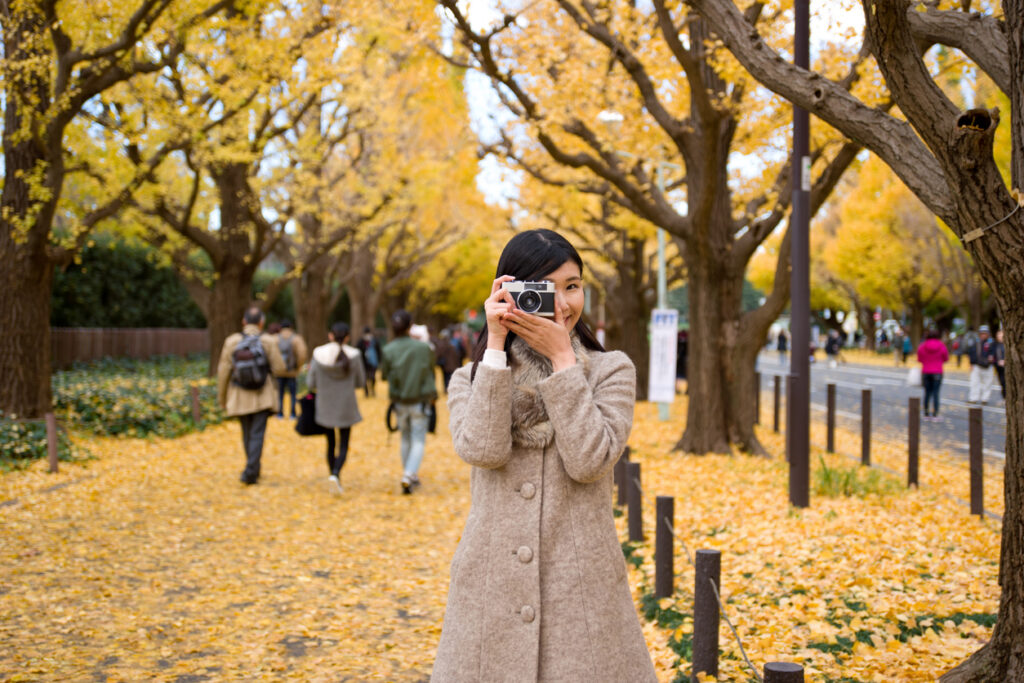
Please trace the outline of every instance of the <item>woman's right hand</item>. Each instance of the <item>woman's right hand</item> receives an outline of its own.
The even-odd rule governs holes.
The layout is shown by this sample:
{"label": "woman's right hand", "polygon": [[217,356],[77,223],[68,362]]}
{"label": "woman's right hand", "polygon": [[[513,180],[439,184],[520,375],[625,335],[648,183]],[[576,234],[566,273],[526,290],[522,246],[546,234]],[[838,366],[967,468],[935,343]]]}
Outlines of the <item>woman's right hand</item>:
{"label": "woman's right hand", "polygon": [[504,350],[504,344],[508,333],[508,329],[503,322],[504,316],[515,307],[510,293],[501,288],[502,283],[516,280],[513,276],[503,275],[493,281],[491,295],[484,301],[484,307],[488,333],[487,349]]}

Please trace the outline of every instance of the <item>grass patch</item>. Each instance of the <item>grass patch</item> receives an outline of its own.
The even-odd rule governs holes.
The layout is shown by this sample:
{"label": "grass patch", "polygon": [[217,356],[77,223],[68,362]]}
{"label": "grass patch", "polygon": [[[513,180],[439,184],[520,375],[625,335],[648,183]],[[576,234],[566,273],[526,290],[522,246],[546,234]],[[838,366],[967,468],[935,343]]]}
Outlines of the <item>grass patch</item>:
{"label": "grass patch", "polygon": [[901,491],[900,483],[876,469],[855,465],[849,468],[829,467],[825,462],[823,457],[819,456],[819,467],[814,470],[814,491],[816,495],[828,497],[864,497],[872,494],[882,496],[893,495]]}

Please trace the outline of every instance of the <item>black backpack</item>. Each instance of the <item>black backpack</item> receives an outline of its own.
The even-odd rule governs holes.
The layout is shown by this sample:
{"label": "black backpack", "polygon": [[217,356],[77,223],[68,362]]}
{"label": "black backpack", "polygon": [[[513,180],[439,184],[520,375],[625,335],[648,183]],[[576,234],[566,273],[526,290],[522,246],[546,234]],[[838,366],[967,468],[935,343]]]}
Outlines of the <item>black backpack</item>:
{"label": "black backpack", "polygon": [[278,340],[278,346],[284,362],[286,371],[290,372],[296,370],[296,360],[293,348],[293,336],[289,336],[279,335]]}
{"label": "black backpack", "polygon": [[243,335],[232,355],[233,368],[232,375],[232,382],[243,389],[250,390],[257,390],[263,387],[269,375],[269,363],[259,337],[255,335]]}

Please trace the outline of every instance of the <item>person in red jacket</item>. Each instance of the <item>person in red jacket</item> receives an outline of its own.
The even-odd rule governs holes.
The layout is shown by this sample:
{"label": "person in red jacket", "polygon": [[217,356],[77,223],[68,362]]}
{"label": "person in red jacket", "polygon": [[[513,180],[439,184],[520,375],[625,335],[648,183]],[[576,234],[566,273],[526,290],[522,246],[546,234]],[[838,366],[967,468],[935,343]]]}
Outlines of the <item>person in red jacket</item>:
{"label": "person in red jacket", "polygon": [[[923,406],[924,418],[931,421],[938,421],[939,395],[943,374],[943,365],[949,358],[949,353],[947,347],[941,340],[938,330],[931,328],[925,333],[925,341],[921,343],[917,351],[917,359],[922,365],[922,383],[924,391],[924,402]],[[929,413],[929,403],[933,405],[931,413]]]}

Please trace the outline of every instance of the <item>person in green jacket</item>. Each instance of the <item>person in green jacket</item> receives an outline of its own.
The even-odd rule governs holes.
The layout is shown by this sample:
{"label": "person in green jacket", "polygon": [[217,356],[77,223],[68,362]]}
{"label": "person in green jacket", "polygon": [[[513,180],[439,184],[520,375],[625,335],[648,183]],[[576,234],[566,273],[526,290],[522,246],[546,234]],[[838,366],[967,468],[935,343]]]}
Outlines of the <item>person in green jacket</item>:
{"label": "person in green jacket", "polygon": [[413,319],[407,311],[399,310],[391,317],[391,325],[395,338],[384,346],[382,353],[381,376],[389,384],[389,399],[393,404],[397,425],[401,433],[400,450],[403,469],[401,484],[403,494],[410,494],[415,486],[419,485],[418,472],[422,462],[429,422],[429,414],[437,397],[434,368],[435,362],[434,352],[430,345],[408,336]]}

